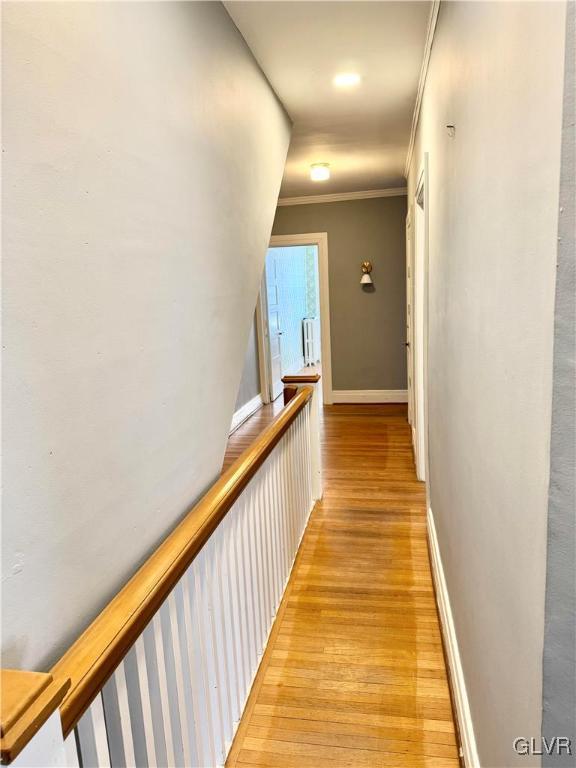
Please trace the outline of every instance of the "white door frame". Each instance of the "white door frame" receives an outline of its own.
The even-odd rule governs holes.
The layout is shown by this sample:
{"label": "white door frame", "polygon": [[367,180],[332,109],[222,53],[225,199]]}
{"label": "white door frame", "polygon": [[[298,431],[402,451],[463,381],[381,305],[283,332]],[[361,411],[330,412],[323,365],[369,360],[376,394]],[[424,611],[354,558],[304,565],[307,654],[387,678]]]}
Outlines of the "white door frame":
{"label": "white door frame", "polygon": [[[333,403],[332,383],[330,329],[329,298],[328,259],[328,237],[326,232],[286,235],[275,235],[271,237],[270,247],[281,247],[315,245],[318,250],[319,293],[320,303],[321,357],[323,402],[328,405]],[[271,377],[268,346],[266,342],[267,334],[267,314],[264,282],[262,282],[256,310],[257,316],[257,330],[258,348],[260,363],[261,385],[264,401],[269,403],[270,381]]]}
{"label": "white door frame", "polygon": [[[428,430],[428,284],[429,238],[428,152],[426,153],[418,177],[413,203],[413,289],[414,333],[413,366],[414,373],[415,459],[418,480],[429,481]],[[421,244],[422,253],[419,253],[419,244]],[[419,208],[423,213],[418,213]]]}
{"label": "white door frame", "polygon": [[260,380],[260,392],[262,401],[265,405],[271,402],[271,378],[269,356],[270,353],[269,346],[265,341],[267,337],[267,311],[265,281],[265,270],[264,270],[256,305],[256,333]]}
{"label": "white door frame", "polygon": [[411,427],[411,433],[414,453],[416,449],[415,427],[414,380],[414,285],[413,230],[413,205],[409,202],[406,220],[406,284],[407,292],[406,325],[407,367],[408,413],[408,421]]}

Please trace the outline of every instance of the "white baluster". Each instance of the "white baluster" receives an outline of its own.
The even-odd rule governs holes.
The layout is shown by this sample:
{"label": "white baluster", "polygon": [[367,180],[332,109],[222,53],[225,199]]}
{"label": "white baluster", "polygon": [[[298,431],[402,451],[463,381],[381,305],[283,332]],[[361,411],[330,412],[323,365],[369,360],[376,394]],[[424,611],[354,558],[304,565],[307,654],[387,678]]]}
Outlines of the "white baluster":
{"label": "white baluster", "polygon": [[130,720],[131,732],[135,763],[136,766],[146,768],[149,764],[146,746],[146,738],[141,693],[136,652],[133,647],[125,657],[122,665],[124,670],[126,685],[126,689]]}
{"label": "white baluster", "polygon": [[240,717],[241,711],[241,703],[239,697],[239,692],[241,676],[239,657],[241,650],[240,630],[235,611],[235,605],[232,598],[233,592],[231,577],[234,565],[231,555],[232,550],[230,546],[236,510],[234,505],[221,523],[222,533],[220,556],[220,583],[222,603],[223,631],[227,657],[227,666],[229,678],[229,694],[231,710],[232,728],[234,728]]}
{"label": "white baluster", "polygon": [[175,750],[173,737],[172,722],[169,693],[168,690],[163,638],[161,620],[158,612],[153,619],[154,646],[156,657],[156,666],[161,705],[161,709],[164,738],[166,747],[167,765],[172,766],[176,764]]}
{"label": "white baluster", "polygon": [[297,481],[298,496],[297,519],[297,531],[296,548],[300,540],[304,505],[304,492],[303,453],[302,438],[303,416],[304,410],[302,410],[298,416],[296,423],[296,441],[295,470]]}
{"label": "white baluster", "polygon": [[275,557],[273,576],[274,614],[275,617],[281,597],[281,583],[280,574],[282,570],[283,556],[282,545],[280,533],[279,522],[281,503],[277,481],[278,480],[279,458],[278,446],[275,447],[272,457],[269,480],[269,493],[271,501],[271,505],[272,517],[271,518]]}
{"label": "white baluster", "polygon": [[254,642],[256,653],[256,662],[254,666],[257,666],[260,657],[261,609],[262,596],[259,585],[260,581],[259,575],[258,556],[258,543],[256,539],[256,525],[255,521],[256,517],[257,502],[255,490],[253,487],[250,493],[249,502],[247,506],[247,515],[249,523],[247,544],[250,551],[250,572],[251,582],[249,587],[253,603],[254,624],[253,631]]}
{"label": "white baluster", "polygon": [[186,604],[185,612],[189,641],[189,657],[195,697],[197,704],[195,708],[197,715],[197,740],[202,766],[215,764],[214,728],[212,722],[211,693],[205,660],[204,635],[202,628],[203,613],[200,603],[202,597],[200,583],[198,556],[185,575],[184,595]]}
{"label": "white baluster", "polygon": [[299,431],[299,420],[300,416],[298,416],[294,423],[294,431],[292,451],[292,468],[295,485],[295,519],[294,521],[295,533],[294,550],[297,546],[299,528],[299,518],[301,506],[301,489],[300,466]]}
{"label": "white baluster", "polygon": [[290,559],[292,565],[297,545],[297,521],[298,499],[297,459],[295,446],[296,434],[296,425],[293,421],[289,431],[289,475],[291,482],[291,499],[290,518],[291,528]]}
{"label": "white baluster", "polygon": [[119,766],[131,767],[136,765],[132,735],[125,674],[123,665],[121,663],[102,690],[107,737],[109,748],[111,765],[115,768]]}
{"label": "white baluster", "polygon": [[176,664],[173,641],[170,611],[170,599],[162,604],[159,613],[162,634],[167,693],[172,733],[172,741],[174,752],[175,766],[182,766],[186,764],[184,753],[184,746],[181,722],[180,704],[179,700]]}
{"label": "white baluster", "polygon": [[282,582],[282,589],[285,589],[285,581],[290,568],[291,558],[291,551],[289,535],[290,501],[289,469],[287,451],[287,437],[281,443],[280,457],[281,461],[280,469],[281,473],[282,497],[282,506],[281,527],[283,539],[284,553],[285,558]]}
{"label": "white baluster", "polygon": [[179,724],[179,734],[182,747],[184,765],[189,767],[192,763],[192,754],[189,723],[193,724],[191,697],[187,703],[186,686],[190,676],[187,667],[187,657],[183,654],[180,644],[180,636],[178,616],[179,610],[176,599],[176,593],[179,587],[176,587],[167,598],[171,641],[171,649],[174,665],[173,669],[175,690],[171,691],[172,695],[176,694],[176,707],[178,716],[174,721]]}
{"label": "white baluster", "polygon": [[[160,635],[160,626],[156,629],[157,619],[155,619],[147,626],[136,644],[137,658],[139,666],[143,664],[139,660],[140,644],[144,649],[144,663],[148,687],[147,691],[153,730],[153,738],[154,746],[148,750],[150,761],[154,752],[156,761],[152,765],[163,766],[169,765],[167,738],[167,732],[171,736],[169,722],[169,715],[167,711],[168,726],[166,726],[163,705],[163,693],[160,682],[158,657],[156,641],[156,630]],[[166,696],[166,712],[168,708]],[[147,710],[143,705],[143,711]]]}
{"label": "white baluster", "polygon": [[288,430],[283,441],[283,448],[282,452],[283,462],[283,470],[285,495],[284,523],[286,544],[287,564],[286,574],[289,573],[292,561],[293,544],[292,541],[292,507],[293,503],[292,484],[292,470],[290,460],[290,430]]}
{"label": "white baluster", "polygon": [[64,748],[66,764],[67,768],[80,768],[79,751],[78,753],[77,736],[76,729],[74,729],[64,741]]}
{"label": "white baluster", "polygon": [[99,767],[107,768],[111,765],[103,706],[102,695],[99,694],[77,724],[77,734],[80,751],[80,757],[83,768],[92,768]]}
{"label": "white baluster", "polygon": [[269,514],[269,524],[272,554],[271,573],[270,571],[273,617],[276,613],[280,596],[279,591],[279,583],[278,574],[280,569],[281,557],[281,552],[278,531],[278,499],[275,485],[276,479],[278,455],[276,449],[272,453],[270,459],[266,481],[266,485]]}
{"label": "white baluster", "polygon": [[289,568],[291,563],[292,553],[292,493],[292,484],[290,458],[290,428],[286,433],[283,440],[282,447],[284,484],[285,486],[285,502],[284,521],[286,541],[287,563]]}
{"label": "white baluster", "polygon": [[258,655],[261,656],[262,650],[262,642],[265,635],[267,620],[267,608],[266,604],[267,598],[266,593],[264,571],[264,541],[262,533],[262,519],[264,514],[262,498],[262,491],[260,477],[256,476],[254,480],[255,489],[254,492],[255,503],[253,511],[254,521],[255,541],[254,539],[256,556],[258,580],[257,585],[259,600],[259,620],[257,640]]}
{"label": "white baluster", "polygon": [[210,557],[212,616],[218,676],[218,688],[224,740],[222,746],[224,759],[233,734],[233,719],[231,705],[230,685],[232,684],[231,673],[229,669],[225,635],[226,631],[222,587],[221,567],[222,553],[222,539],[223,529],[221,524],[211,536],[211,553]]}
{"label": "white baluster", "polygon": [[270,586],[270,564],[272,555],[271,548],[271,540],[269,534],[269,524],[270,508],[268,500],[266,483],[269,466],[268,459],[259,470],[260,510],[260,523],[262,547],[262,565],[264,596],[264,623],[263,632],[261,638],[261,649],[263,649],[270,625],[273,609],[273,601]]}
{"label": "white baluster", "polygon": [[245,501],[242,518],[242,531],[240,539],[242,546],[240,558],[244,574],[244,593],[246,600],[246,624],[248,632],[250,655],[250,670],[255,669],[258,663],[258,652],[256,636],[256,622],[257,604],[254,589],[254,573],[253,538],[251,524],[251,507],[253,503],[252,490],[249,486],[245,492]]}
{"label": "white baluster", "polygon": [[154,718],[152,712],[151,699],[150,692],[152,687],[149,679],[146,658],[146,651],[144,641],[144,634],[137,639],[134,648],[135,652],[143,719],[144,738],[146,746],[147,760],[146,765],[153,767],[159,764],[156,754]]}
{"label": "white baluster", "polygon": [[307,495],[307,517],[312,507],[314,499],[313,490],[312,452],[311,439],[311,415],[312,403],[306,408],[306,453],[307,481],[307,486],[308,490]]}
{"label": "white baluster", "polygon": [[198,564],[198,580],[197,587],[199,591],[197,598],[200,611],[204,658],[208,687],[216,762],[221,761],[224,750],[225,737],[223,716],[221,706],[219,685],[217,653],[214,628],[211,588],[210,580],[211,576],[209,561],[212,555],[212,548],[209,540],[197,558]]}
{"label": "white baluster", "polygon": [[237,609],[241,643],[240,659],[242,672],[242,683],[240,700],[243,705],[247,697],[251,680],[250,667],[250,640],[248,626],[248,614],[244,568],[242,533],[243,529],[243,521],[245,513],[245,494],[242,494],[235,507],[234,526],[230,543],[234,568],[233,586],[234,590],[234,603]]}
{"label": "white baluster", "polygon": [[301,532],[303,533],[308,517],[311,505],[311,484],[310,459],[308,450],[309,446],[309,412],[310,406],[308,403],[303,412],[302,443],[302,457],[303,473],[304,495],[304,506]]}
{"label": "white baluster", "polygon": [[313,387],[313,394],[310,402],[309,413],[310,422],[309,426],[311,451],[310,460],[310,466],[312,482],[312,499],[316,501],[322,498],[323,491],[321,449],[320,428],[321,388],[321,382],[317,382]]}

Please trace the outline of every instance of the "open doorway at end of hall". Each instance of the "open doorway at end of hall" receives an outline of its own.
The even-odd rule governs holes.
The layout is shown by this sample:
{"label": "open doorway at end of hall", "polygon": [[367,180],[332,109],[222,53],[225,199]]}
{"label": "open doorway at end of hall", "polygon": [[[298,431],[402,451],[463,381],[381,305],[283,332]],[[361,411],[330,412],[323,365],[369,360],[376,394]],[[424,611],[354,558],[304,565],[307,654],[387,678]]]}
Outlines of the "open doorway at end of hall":
{"label": "open doorway at end of hall", "polygon": [[271,246],[266,255],[263,287],[265,294],[266,330],[265,335],[270,373],[270,396],[273,401],[283,392],[282,376],[298,373],[308,366],[319,366],[321,361],[321,343],[320,334],[317,245],[294,245],[290,246]]}
{"label": "open doorway at end of hall", "polygon": [[[327,247],[326,236],[322,234],[312,236],[273,236],[266,258],[259,303],[260,354],[264,362],[262,395],[273,402],[283,391],[282,376],[310,371],[321,372],[324,386],[327,372],[330,379],[329,348],[329,330],[327,326]],[[324,401],[328,402],[325,391]]]}

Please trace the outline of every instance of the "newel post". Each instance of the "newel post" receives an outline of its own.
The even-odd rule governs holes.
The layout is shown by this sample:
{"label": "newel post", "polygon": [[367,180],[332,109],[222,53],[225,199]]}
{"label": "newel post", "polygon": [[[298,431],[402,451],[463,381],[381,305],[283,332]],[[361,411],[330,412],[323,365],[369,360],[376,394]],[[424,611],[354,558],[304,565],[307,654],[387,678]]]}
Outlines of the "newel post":
{"label": "newel post", "polygon": [[313,394],[311,402],[310,415],[311,472],[312,476],[312,494],[314,501],[321,499],[323,494],[322,469],[320,432],[320,412],[322,400],[321,379],[320,374],[305,374],[301,375],[285,376],[281,379],[285,386],[284,393],[284,402],[287,403],[296,393],[298,386],[307,385],[313,387]]}
{"label": "newel post", "polygon": [[53,679],[52,674],[3,669],[0,675],[1,697],[1,761],[3,765],[9,764],[17,768],[64,768],[68,765],[65,748],[59,709],[59,705],[70,685],[70,680]]}

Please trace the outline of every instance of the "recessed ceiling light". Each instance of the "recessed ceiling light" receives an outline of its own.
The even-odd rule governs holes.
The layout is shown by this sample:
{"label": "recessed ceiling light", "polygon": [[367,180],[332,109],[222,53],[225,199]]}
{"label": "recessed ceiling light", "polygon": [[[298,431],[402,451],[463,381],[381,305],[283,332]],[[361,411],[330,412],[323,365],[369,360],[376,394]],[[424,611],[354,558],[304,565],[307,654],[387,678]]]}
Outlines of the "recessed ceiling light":
{"label": "recessed ceiling light", "polygon": [[315,163],[310,166],[310,177],[312,181],[324,181],[330,179],[330,167],[328,163]]}
{"label": "recessed ceiling light", "polygon": [[361,76],[356,73],[338,73],[334,78],[333,82],[336,87],[346,88],[350,88],[358,85],[361,81]]}

